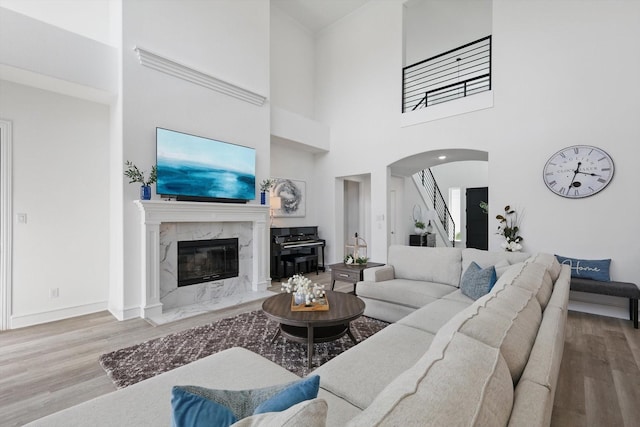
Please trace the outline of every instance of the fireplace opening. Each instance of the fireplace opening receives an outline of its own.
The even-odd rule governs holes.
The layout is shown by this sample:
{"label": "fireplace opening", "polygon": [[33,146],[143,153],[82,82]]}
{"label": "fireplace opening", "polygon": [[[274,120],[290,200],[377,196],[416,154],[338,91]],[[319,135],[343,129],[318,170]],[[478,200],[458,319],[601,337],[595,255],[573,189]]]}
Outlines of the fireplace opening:
{"label": "fireplace opening", "polygon": [[230,238],[226,239],[219,239],[188,241],[178,241],[178,287],[211,281],[234,277],[238,277],[239,269],[238,238]]}

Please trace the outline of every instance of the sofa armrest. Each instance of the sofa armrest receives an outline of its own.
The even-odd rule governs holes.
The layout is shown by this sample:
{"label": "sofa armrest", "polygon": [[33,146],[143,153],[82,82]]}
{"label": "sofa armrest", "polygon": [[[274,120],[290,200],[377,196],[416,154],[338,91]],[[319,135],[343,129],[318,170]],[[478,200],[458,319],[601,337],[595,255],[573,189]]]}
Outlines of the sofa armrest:
{"label": "sofa armrest", "polygon": [[388,280],[392,280],[395,278],[393,266],[387,265],[384,266],[368,268],[363,271],[363,281],[379,282]]}

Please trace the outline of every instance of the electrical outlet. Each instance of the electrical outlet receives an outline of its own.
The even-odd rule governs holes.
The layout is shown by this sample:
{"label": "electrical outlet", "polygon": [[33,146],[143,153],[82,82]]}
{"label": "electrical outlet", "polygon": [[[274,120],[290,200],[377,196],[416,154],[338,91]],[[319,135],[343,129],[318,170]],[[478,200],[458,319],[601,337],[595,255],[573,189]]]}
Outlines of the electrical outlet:
{"label": "electrical outlet", "polygon": [[18,213],[16,214],[17,218],[17,222],[19,223],[26,224],[27,222],[27,214],[25,213]]}
{"label": "electrical outlet", "polygon": [[50,298],[58,298],[59,296],[59,288],[51,288],[50,291]]}

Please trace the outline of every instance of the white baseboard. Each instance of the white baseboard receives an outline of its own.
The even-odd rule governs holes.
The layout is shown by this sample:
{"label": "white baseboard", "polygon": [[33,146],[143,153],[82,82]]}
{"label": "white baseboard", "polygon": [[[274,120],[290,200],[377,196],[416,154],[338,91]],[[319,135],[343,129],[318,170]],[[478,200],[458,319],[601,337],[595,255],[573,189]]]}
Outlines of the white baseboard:
{"label": "white baseboard", "polygon": [[69,318],[93,313],[106,310],[107,308],[107,301],[95,303],[53,310],[45,312],[23,315],[12,315],[10,321],[10,328],[15,329],[45,323],[61,320]]}
{"label": "white baseboard", "polygon": [[110,305],[107,309],[116,319],[120,321],[132,319],[141,317],[141,308],[137,306],[123,309],[121,309],[111,306]]}

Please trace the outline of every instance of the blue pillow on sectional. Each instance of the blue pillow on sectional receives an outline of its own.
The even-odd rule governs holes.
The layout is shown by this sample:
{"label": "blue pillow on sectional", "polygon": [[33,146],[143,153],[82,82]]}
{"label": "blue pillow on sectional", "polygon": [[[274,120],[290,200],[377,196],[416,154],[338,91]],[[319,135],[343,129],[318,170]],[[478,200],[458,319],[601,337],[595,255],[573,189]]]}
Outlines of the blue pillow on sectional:
{"label": "blue pillow on sectional", "polygon": [[460,289],[463,294],[475,300],[488,293],[496,283],[497,279],[496,271],[494,266],[483,269],[475,262],[471,262],[461,279]]}
{"label": "blue pillow on sectional", "polygon": [[300,402],[316,398],[319,390],[319,376],[315,375],[290,383],[257,389],[247,390],[218,390],[195,386],[173,386],[172,391],[172,427],[193,427],[206,425],[219,426],[229,426],[243,418],[259,413],[282,411]]}
{"label": "blue pillow on sectional", "polygon": [[610,274],[609,272],[611,259],[593,260],[589,260],[572,258],[555,255],[559,262],[564,265],[569,265],[571,268],[571,277],[589,279],[610,282]]}
{"label": "blue pillow on sectional", "polygon": [[222,426],[229,426],[238,421],[238,419],[230,409],[226,406],[218,403],[206,396],[206,391],[200,390],[202,387],[184,386],[174,386],[172,389],[171,403],[172,407],[172,427],[184,427],[209,425]]}
{"label": "blue pillow on sectional", "polygon": [[272,397],[266,400],[257,406],[253,412],[254,415],[269,412],[281,412],[298,403],[316,398],[319,391],[320,378],[317,374],[301,381],[298,381],[287,387]]}

